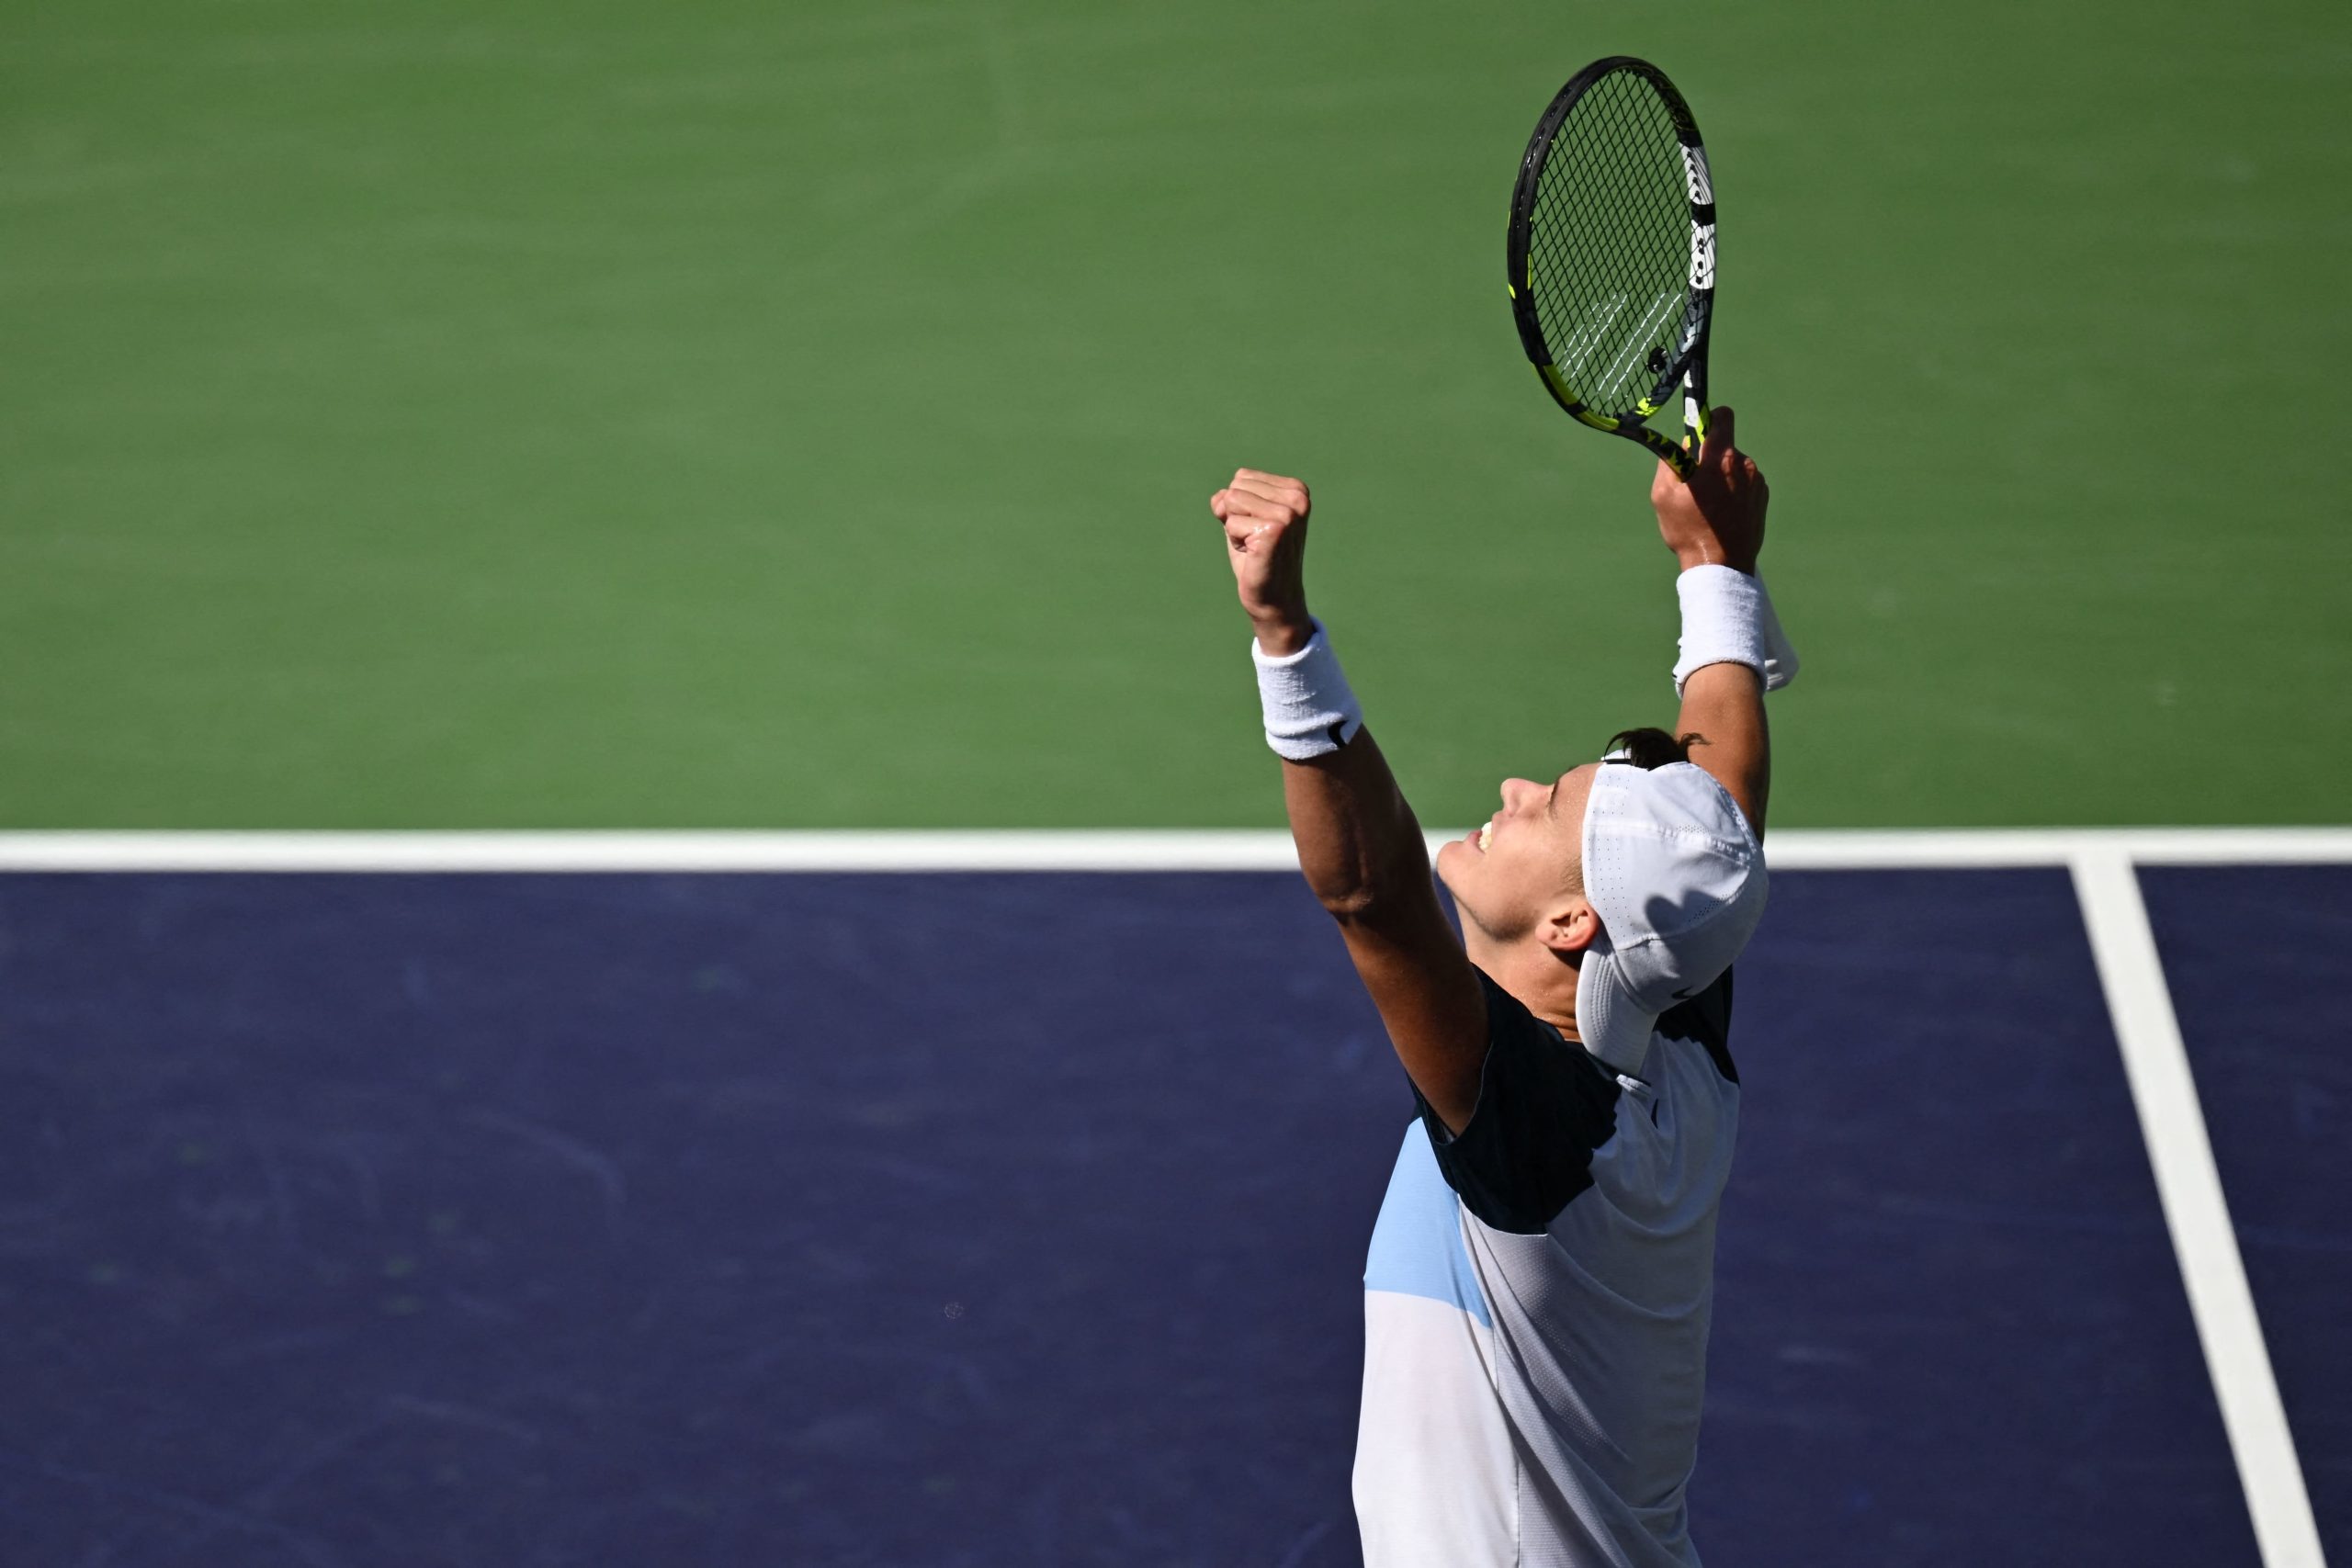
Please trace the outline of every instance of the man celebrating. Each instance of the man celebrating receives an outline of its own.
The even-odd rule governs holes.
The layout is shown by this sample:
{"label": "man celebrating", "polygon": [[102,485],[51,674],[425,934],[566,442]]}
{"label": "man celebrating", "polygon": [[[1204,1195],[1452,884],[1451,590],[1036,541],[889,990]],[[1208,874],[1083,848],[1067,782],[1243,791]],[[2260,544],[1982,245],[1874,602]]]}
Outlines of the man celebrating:
{"label": "man celebrating", "polygon": [[1688,485],[1661,464],[1650,494],[1662,536],[1682,567],[1677,728],[1621,732],[1606,756],[1544,783],[1506,779],[1493,818],[1439,853],[1436,869],[1462,919],[1458,941],[1434,894],[1423,835],[1369,732],[1302,584],[1309,493],[1299,480],[1243,468],[1211,501],[1251,622],[1268,744],[1282,757],[1286,803],[1304,874],[1340,930],[1413,1087],[1421,1115],[1408,1130],[1371,1242],[1366,1274],[1366,1353],[1353,1491],[1367,1568],[1697,1564],[1685,1509],[1702,1405],[1717,1208],[1735,1143],[1739,1088],[1727,1044],[1734,961],[1761,916],[1768,881],[1759,846],[1770,773],[1763,696],[1795,671],[1757,572],[1769,492],[1760,473],[1734,446],[1734,414],[1721,408]]}

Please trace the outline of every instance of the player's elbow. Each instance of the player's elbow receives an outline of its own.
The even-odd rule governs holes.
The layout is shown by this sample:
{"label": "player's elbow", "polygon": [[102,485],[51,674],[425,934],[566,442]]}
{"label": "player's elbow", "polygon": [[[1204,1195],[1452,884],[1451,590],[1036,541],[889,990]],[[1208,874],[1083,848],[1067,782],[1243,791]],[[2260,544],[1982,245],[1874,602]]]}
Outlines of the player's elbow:
{"label": "player's elbow", "polygon": [[1378,912],[1384,904],[1379,893],[1372,887],[1359,883],[1341,887],[1316,886],[1313,891],[1324,910],[1336,920],[1343,924],[1363,922]]}
{"label": "player's elbow", "polygon": [[1422,906],[1434,902],[1426,856],[1401,857],[1375,866],[1351,866],[1341,874],[1308,875],[1309,886],[1325,912],[1340,924],[1374,927],[1413,917]]}

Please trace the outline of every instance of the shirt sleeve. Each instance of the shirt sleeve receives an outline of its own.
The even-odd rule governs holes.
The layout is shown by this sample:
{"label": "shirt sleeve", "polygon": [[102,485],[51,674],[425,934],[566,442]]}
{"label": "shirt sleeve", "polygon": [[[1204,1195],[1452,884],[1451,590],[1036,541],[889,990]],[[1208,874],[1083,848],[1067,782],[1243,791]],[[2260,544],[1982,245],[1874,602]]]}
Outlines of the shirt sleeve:
{"label": "shirt sleeve", "polygon": [[1416,1088],[1415,1098],[1441,1171],[1472,1213],[1492,1229],[1517,1234],[1539,1234],[1570,1201],[1591,1185],[1591,1154],[1613,1134],[1620,1087],[1613,1076],[1581,1047],[1566,1041],[1479,970],[1488,1021],[1488,1043],[1474,1115],[1459,1135],[1452,1134]]}

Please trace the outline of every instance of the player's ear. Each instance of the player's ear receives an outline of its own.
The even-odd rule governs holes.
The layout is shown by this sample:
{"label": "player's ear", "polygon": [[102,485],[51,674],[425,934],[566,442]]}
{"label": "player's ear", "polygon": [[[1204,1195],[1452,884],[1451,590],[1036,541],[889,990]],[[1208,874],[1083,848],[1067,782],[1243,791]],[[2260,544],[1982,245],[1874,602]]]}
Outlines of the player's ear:
{"label": "player's ear", "polygon": [[1561,907],[1538,923],[1536,935],[1545,947],[1564,956],[1581,953],[1589,948],[1600,933],[1600,926],[1596,914],[1588,902],[1579,897]]}

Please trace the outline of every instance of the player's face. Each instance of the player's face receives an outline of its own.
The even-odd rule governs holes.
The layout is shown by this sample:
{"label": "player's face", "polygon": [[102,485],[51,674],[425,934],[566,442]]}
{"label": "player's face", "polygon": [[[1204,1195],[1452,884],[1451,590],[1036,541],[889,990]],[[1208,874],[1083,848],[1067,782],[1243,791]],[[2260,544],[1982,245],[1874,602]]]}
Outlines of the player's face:
{"label": "player's face", "polygon": [[1500,785],[1500,807],[1485,826],[1441,848],[1436,868],[1468,927],[1496,942],[1516,942],[1570,905],[1581,901],[1580,860],[1583,817],[1597,764],[1585,764],[1545,783],[1512,778]]}

